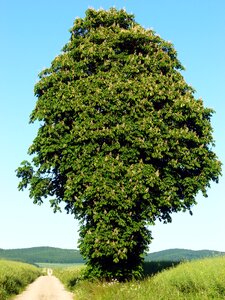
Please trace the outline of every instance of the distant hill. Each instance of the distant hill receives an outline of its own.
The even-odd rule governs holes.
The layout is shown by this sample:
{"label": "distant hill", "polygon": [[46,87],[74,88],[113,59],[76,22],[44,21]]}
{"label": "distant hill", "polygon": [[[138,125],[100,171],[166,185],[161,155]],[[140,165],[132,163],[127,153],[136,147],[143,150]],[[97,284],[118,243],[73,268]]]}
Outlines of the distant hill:
{"label": "distant hill", "polygon": [[225,252],[214,251],[210,250],[200,250],[194,251],[196,250],[178,249],[168,249],[170,250],[165,250],[157,252],[147,254],[145,258],[146,261],[184,261],[204,258],[207,257],[221,256],[225,255]]}
{"label": "distant hill", "polygon": [[[80,263],[84,262],[79,250],[69,249],[65,249],[50,247],[32,247],[34,248],[10,249],[0,249],[0,259],[4,259],[21,261],[31,263]],[[202,250],[198,251],[183,249],[171,249],[147,254],[144,261],[175,261],[173,262],[198,259],[207,257],[220,256],[225,255],[225,252],[214,251],[208,250]]]}
{"label": "distant hill", "polygon": [[22,261],[30,263],[38,263],[36,262],[45,263],[79,263],[84,262],[82,257],[79,251],[77,250],[69,249],[65,249],[50,247],[33,247],[33,248],[11,249],[6,250],[2,249],[0,249],[0,259],[6,259],[13,260]]}

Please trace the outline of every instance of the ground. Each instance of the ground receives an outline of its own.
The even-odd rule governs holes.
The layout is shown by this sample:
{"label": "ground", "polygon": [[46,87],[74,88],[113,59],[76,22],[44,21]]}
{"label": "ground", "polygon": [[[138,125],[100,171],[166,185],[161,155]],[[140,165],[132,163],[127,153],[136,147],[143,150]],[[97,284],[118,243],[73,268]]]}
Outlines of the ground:
{"label": "ground", "polygon": [[64,289],[64,287],[60,281],[54,276],[52,276],[52,270],[48,268],[47,273],[49,275],[39,277],[38,279],[28,286],[26,290],[21,294],[17,296],[14,300],[63,300],[73,300],[73,294],[68,292]]}

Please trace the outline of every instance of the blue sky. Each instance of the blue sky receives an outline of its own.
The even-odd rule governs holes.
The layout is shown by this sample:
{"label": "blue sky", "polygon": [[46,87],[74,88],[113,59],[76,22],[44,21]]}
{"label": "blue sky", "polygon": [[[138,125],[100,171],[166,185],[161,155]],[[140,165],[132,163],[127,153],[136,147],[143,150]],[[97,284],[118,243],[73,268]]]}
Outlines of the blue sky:
{"label": "blue sky", "polygon": [[[36,135],[38,124],[32,125],[28,123],[30,114],[35,104],[36,100],[33,94],[33,88],[38,79],[38,74],[43,68],[48,67],[55,56],[59,54],[62,48],[69,38],[69,31],[76,16],[83,17],[86,9],[90,7],[107,9],[112,6],[119,8],[126,8],[127,11],[135,14],[136,21],[146,28],[153,28],[162,38],[172,41],[178,53],[178,57],[186,69],[183,75],[188,83],[196,89],[196,97],[202,97],[206,106],[213,108],[216,112],[212,119],[216,145],[215,150],[220,160],[225,164],[225,147],[224,142],[225,120],[225,55],[225,0],[190,0],[186,1],[172,0],[160,0],[156,1],[148,0],[95,1],[87,0],[78,1],[66,0],[62,1],[52,0],[26,1],[0,0],[0,36],[1,40],[0,55],[0,102],[1,106],[0,113],[1,146],[0,165],[0,248],[16,248],[47,245],[64,248],[77,248],[78,232],[79,224],[72,216],[65,213],[54,214],[47,203],[42,206],[34,205],[28,196],[28,192],[21,192],[17,190],[18,181],[15,175],[15,170],[23,159],[28,159],[27,150]],[[197,196],[198,205],[193,208],[193,217],[186,213],[173,214],[173,223],[164,225],[158,222],[152,229],[154,239],[150,247],[151,252],[170,248],[211,249],[225,251],[225,240],[223,234],[225,227],[224,213],[225,209],[225,179],[221,176],[219,184],[213,184],[208,192],[208,198]]]}

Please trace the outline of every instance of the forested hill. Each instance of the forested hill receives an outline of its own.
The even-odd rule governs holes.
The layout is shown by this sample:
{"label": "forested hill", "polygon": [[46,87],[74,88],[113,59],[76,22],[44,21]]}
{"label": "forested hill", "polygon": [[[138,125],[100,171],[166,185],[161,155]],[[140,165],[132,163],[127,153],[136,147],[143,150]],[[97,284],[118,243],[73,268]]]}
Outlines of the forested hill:
{"label": "forested hill", "polygon": [[210,250],[197,250],[177,249],[168,249],[170,250],[165,250],[157,252],[147,254],[146,259],[146,261],[184,261],[204,258],[206,257],[221,256],[225,255],[225,252],[214,251]]}
{"label": "forested hill", "polygon": [[[79,250],[69,249],[65,249],[50,247],[32,247],[34,248],[12,249],[5,250],[0,248],[0,259],[6,259],[13,260],[22,261],[30,263],[79,263],[84,262],[80,254]],[[225,252],[214,251],[208,250],[202,250],[198,251],[183,249],[170,249],[153,253],[149,253],[145,258],[146,261],[183,261],[197,259],[207,257],[218,256],[225,255]]]}
{"label": "forested hill", "polygon": [[69,249],[65,249],[50,247],[32,247],[34,248],[13,249],[3,250],[5,249],[0,249],[0,259],[5,259],[22,261],[32,263],[38,263],[36,262],[45,263],[79,263],[83,262],[82,256],[81,256],[79,251],[77,250]]}

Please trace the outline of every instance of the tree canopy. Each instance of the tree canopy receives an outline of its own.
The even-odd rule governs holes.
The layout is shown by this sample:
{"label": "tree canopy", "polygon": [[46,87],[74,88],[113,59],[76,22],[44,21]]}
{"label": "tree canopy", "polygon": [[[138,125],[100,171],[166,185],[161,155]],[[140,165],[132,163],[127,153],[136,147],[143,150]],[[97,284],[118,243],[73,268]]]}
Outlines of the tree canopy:
{"label": "tree canopy", "polygon": [[30,118],[31,123],[39,120],[40,126],[37,135],[28,151],[32,158],[31,162],[23,161],[16,174],[20,178],[19,189],[29,188],[30,196],[35,203],[41,203],[45,198],[49,198],[54,211],[60,210],[60,202],[65,203],[65,210],[80,220],[80,250],[87,262],[89,276],[102,277],[108,279],[115,278],[122,280],[141,275],[143,255],[152,239],[148,225],[153,225],[157,219],[170,223],[172,212],[191,210],[196,201],[195,197],[201,191],[205,197],[211,181],[217,182],[220,174],[221,165],[212,149],[214,144],[210,120],[214,110],[204,107],[202,99],[195,99],[193,88],[186,83],[181,73],[183,67],[172,44],[164,40],[153,31],[142,27],[135,21],[134,16],[125,11],[112,8],[107,11],[88,9],[84,18],[77,18],[71,30],[71,37],[59,55],[52,61],[51,66],[40,73],[40,79],[35,88],[37,102]]}

